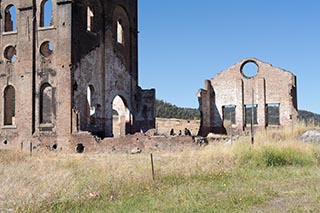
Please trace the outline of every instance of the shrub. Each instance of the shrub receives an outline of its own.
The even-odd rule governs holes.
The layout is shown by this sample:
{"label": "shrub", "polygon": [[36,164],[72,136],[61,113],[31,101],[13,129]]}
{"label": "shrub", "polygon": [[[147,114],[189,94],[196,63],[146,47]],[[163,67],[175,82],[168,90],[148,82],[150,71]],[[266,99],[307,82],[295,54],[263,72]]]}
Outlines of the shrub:
{"label": "shrub", "polygon": [[240,157],[240,161],[242,165],[246,164],[249,165],[262,166],[271,167],[294,166],[304,166],[311,165],[315,163],[315,159],[313,155],[308,152],[304,152],[304,151],[297,148],[291,147],[275,147],[267,146],[256,150],[254,149],[243,152]]}

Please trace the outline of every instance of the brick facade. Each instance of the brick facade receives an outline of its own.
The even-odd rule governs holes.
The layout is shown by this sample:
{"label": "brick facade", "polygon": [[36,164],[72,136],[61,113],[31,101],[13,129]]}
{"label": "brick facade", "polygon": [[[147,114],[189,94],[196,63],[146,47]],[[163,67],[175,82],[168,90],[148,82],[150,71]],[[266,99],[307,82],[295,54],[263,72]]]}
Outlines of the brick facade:
{"label": "brick facade", "polygon": [[[0,49],[4,52],[0,58],[0,87],[2,92],[0,116],[2,120],[0,134],[1,140],[7,143],[1,143],[0,147],[18,147],[23,144],[56,144],[58,148],[67,147],[75,142],[85,134],[103,137],[113,137],[113,125],[120,125],[122,135],[143,130],[147,130],[155,127],[154,103],[155,99],[155,90],[142,90],[138,85],[138,53],[137,0],[28,0],[1,0],[0,5],[1,11],[0,30],[1,36]],[[121,119],[115,124],[112,119],[116,110]],[[51,1],[52,9],[48,11],[48,5]]]}
{"label": "brick facade", "polygon": [[[254,128],[264,128],[270,126],[284,126],[289,125],[297,120],[297,93],[296,76],[290,72],[273,66],[254,58],[249,58],[241,61],[226,70],[222,71],[210,80],[205,80],[205,88],[200,90],[198,95],[201,113],[201,124],[199,134],[205,136],[210,132],[217,133],[226,133],[231,130],[234,132],[244,131],[250,127],[252,114],[252,108],[254,111]],[[252,76],[246,76],[243,72],[243,67],[250,63],[256,66],[258,70],[256,74]],[[248,118],[246,120],[246,113]]]}

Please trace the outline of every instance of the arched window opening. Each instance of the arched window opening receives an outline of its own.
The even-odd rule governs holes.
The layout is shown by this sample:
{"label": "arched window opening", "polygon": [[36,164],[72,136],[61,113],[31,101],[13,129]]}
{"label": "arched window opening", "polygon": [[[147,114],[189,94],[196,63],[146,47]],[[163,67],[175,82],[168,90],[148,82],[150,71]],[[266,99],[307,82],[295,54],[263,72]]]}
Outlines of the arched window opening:
{"label": "arched window opening", "polygon": [[52,124],[53,122],[53,90],[50,84],[46,83],[41,87],[40,96],[40,124]]}
{"label": "arched window opening", "polygon": [[16,25],[16,7],[13,5],[9,5],[5,10],[5,21],[4,25],[5,29],[4,28],[5,32],[17,31],[15,30],[17,30]]}
{"label": "arched window opening", "polygon": [[87,10],[87,31],[91,32],[90,31],[94,32],[94,12],[88,5]]}
{"label": "arched window opening", "polygon": [[95,107],[94,106],[94,87],[91,85],[90,84],[87,88],[87,113],[88,123],[90,124],[94,124],[95,122],[94,116],[96,111]]}
{"label": "arched window opening", "polygon": [[6,47],[4,54],[4,56],[10,63],[11,61],[11,63],[15,61],[16,57],[16,51],[15,47],[11,46],[10,46]]}
{"label": "arched window opening", "polygon": [[49,27],[53,25],[52,7],[52,1],[50,0],[44,0],[41,2],[40,9],[40,27]]}
{"label": "arched window opening", "polygon": [[44,57],[48,57],[52,54],[53,50],[53,47],[52,42],[48,41],[44,42],[43,42],[40,47],[40,54]]}
{"label": "arched window opening", "polygon": [[118,19],[117,24],[117,41],[118,43],[123,45],[124,43],[124,31],[122,21],[121,19]]}
{"label": "arched window opening", "polygon": [[6,87],[4,91],[4,125],[15,125],[15,90],[13,86],[10,85]]}

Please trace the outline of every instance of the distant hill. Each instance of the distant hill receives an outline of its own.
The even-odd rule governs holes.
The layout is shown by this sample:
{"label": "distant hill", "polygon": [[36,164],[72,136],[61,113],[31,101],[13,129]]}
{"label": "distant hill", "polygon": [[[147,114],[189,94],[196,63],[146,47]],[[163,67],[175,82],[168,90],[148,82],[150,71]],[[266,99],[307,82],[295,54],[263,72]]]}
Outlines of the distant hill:
{"label": "distant hill", "polygon": [[313,124],[319,126],[320,124],[320,115],[312,112],[303,110],[299,110],[299,114],[298,116],[299,120],[304,122],[306,123]]}
{"label": "distant hill", "polygon": [[[173,118],[191,120],[196,120],[200,119],[200,112],[198,109],[177,107],[177,106],[162,100],[156,100],[156,117],[163,118]],[[298,119],[303,122],[312,124],[316,125],[320,125],[320,115],[315,113],[304,110],[299,110],[299,112]]]}
{"label": "distant hill", "polygon": [[191,120],[196,120],[200,119],[200,113],[198,109],[187,108],[177,107],[177,106],[166,102],[162,100],[156,100],[156,117],[163,118],[173,118]]}

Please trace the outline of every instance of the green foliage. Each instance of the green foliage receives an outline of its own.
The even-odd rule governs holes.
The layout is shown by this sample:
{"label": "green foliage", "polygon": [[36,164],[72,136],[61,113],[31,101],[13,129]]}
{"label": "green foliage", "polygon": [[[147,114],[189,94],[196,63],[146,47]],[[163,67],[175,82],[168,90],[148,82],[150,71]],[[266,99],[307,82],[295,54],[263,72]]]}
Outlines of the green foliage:
{"label": "green foliage", "polygon": [[[200,113],[199,109],[188,108],[178,107],[177,106],[162,100],[156,100],[156,117],[163,118],[173,118],[191,120],[195,120],[200,119]],[[310,124],[318,126],[320,125],[320,115],[318,114],[303,110],[299,110],[298,113],[298,119],[303,122],[307,124]],[[272,114],[271,117],[273,117]]]}
{"label": "green foliage", "polygon": [[301,150],[291,147],[284,148],[278,147],[267,147],[269,146],[261,148],[260,150],[248,150],[242,153],[240,157],[240,162],[244,165],[264,166],[269,167],[273,167],[294,166],[305,166],[312,165],[316,161],[315,157],[310,154]]}
{"label": "green foliage", "polygon": [[307,124],[311,124],[317,126],[319,126],[320,124],[320,115],[315,113],[303,110],[299,110],[299,114],[298,116],[299,120]]}
{"label": "green foliage", "polygon": [[176,107],[178,106],[173,105],[162,100],[156,100],[156,117],[163,118],[173,118],[191,120],[195,120],[200,119],[200,114],[199,110],[195,109],[187,108]]}

